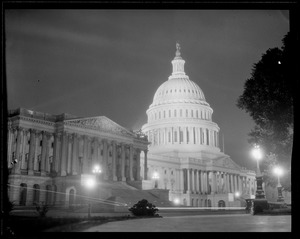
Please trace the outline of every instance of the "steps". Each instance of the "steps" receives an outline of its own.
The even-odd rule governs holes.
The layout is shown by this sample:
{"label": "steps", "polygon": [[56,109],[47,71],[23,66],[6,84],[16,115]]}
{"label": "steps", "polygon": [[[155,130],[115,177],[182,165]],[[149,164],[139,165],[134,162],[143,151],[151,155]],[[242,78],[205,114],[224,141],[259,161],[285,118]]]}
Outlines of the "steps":
{"label": "steps", "polygon": [[[92,208],[93,212],[103,212],[122,211],[126,211],[140,200],[144,199],[158,207],[169,207],[173,206],[171,202],[167,200],[168,196],[168,190],[157,190],[159,189],[151,190],[140,190],[129,185],[125,182],[102,182],[101,187],[105,190],[109,190],[111,195],[106,200],[101,203],[93,203]],[[75,211],[82,212],[87,211],[87,207]]]}

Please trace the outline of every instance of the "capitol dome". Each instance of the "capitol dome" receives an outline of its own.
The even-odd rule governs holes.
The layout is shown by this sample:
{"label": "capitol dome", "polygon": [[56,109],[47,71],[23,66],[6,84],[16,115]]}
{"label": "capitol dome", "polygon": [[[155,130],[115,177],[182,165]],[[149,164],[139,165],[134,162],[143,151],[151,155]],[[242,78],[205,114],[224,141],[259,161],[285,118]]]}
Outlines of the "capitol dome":
{"label": "capitol dome", "polygon": [[177,42],[176,47],[177,48],[175,57],[172,61],[173,70],[167,81],[160,85],[154,95],[153,101],[147,110],[148,122],[142,127],[142,131],[147,135],[150,142],[149,150],[153,153],[157,152],[161,153],[168,152],[190,152],[213,151],[219,151],[219,128],[216,123],[212,122],[212,116],[213,110],[206,101],[204,94],[200,87],[187,76],[184,71],[184,66],[185,62],[181,56],[179,44]]}

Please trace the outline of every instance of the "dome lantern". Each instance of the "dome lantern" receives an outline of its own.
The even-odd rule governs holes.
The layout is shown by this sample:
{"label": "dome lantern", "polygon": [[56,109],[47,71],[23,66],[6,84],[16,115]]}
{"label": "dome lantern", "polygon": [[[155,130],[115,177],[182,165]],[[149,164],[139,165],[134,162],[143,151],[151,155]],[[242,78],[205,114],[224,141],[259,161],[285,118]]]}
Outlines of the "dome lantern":
{"label": "dome lantern", "polygon": [[182,59],[180,49],[180,44],[178,43],[176,43],[176,55],[173,61],[172,60],[173,70],[172,75],[185,75],[184,68],[185,61]]}

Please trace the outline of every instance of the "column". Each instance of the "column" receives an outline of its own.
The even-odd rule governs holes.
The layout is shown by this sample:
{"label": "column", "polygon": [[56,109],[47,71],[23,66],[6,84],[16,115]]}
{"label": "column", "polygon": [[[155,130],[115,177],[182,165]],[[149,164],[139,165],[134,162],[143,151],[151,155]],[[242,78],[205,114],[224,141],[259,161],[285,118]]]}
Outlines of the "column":
{"label": "column", "polygon": [[184,191],[184,173],[183,169],[179,169],[179,175],[180,173],[179,178],[180,176],[179,180],[180,184],[180,188],[179,189],[182,194]]}
{"label": "column", "polygon": [[214,171],[212,171],[212,184],[211,188],[212,190],[212,194],[215,194],[216,190],[216,172]]}
{"label": "column", "polygon": [[112,141],[112,165],[113,181],[117,181],[116,166],[116,142],[114,141]]}
{"label": "column", "polygon": [[78,173],[78,167],[79,169],[78,164],[79,164],[78,161],[79,160],[78,157],[78,152],[79,148],[78,141],[78,135],[74,133],[73,136],[72,158],[72,175],[77,175]]}
{"label": "column", "polygon": [[203,179],[202,177],[203,181],[203,193],[207,193],[207,184],[206,180],[207,178],[207,174],[206,176],[207,172],[205,171],[203,171]]}
{"label": "column", "polygon": [[200,194],[203,194],[204,193],[203,182],[203,172],[204,171],[200,170],[200,187],[199,191],[200,189]]}
{"label": "column", "polygon": [[134,180],[133,175],[133,169],[132,171],[133,165],[133,145],[130,145],[129,151],[130,149],[129,156],[129,176],[131,181],[132,181]]}
{"label": "column", "polygon": [[238,188],[240,189],[238,189],[241,194],[243,192],[242,187],[241,177],[242,176],[238,175]]}
{"label": "column", "polygon": [[14,133],[13,135],[14,130],[12,128],[10,124],[8,127],[8,134],[7,143],[8,141],[7,146],[7,163],[8,167],[11,167],[11,163],[13,160],[11,156],[12,154],[12,145],[13,139]]}
{"label": "column", "polygon": [[226,172],[226,179],[227,193],[230,193],[230,180],[229,182],[230,176],[228,172]]}
{"label": "column", "polygon": [[104,179],[107,180],[108,178],[108,167],[107,163],[108,155],[108,149],[107,149],[108,147],[107,140],[104,139],[102,140],[103,144],[103,163]]}
{"label": "column", "polygon": [[238,191],[237,179],[237,175],[234,175],[234,192]]}
{"label": "column", "polygon": [[[209,171],[207,171],[207,180],[206,178],[207,186],[207,190],[208,194],[211,194],[212,188],[212,186],[210,184],[209,177],[211,172]],[[209,190],[210,187],[210,192]]]}
{"label": "column", "polygon": [[199,170],[196,170],[196,192],[200,194],[200,185],[199,180],[200,182],[199,174]]}
{"label": "column", "polygon": [[192,181],[191,192],[194,193],[195,193],[195,180],[194,169],[191,169],[191,183]]}
{"label": "column", "polygon": [[231,193],[234,193],[234,181],[233,176],[234,175],[230,174],[231,188]]}
{"label": "column", "polygon": [[193,136],[193,128],[191,127],[189,127],[189,143],[192,144],[193,144],[193,139],[194,141]]}
{"label": "column", "polygon": [[49,133],[47,133],[46,138],[47,138],[46,149],[45,165],[45,172],[49,173],[50,171],[50,167],[49,167],[50,165],[49,158],[51,143],[51,134]]}
{"label": "column", "polygon": [[46,168],[46,155],[48,142],[47,137],[48,139],[47,134],[47,132],[45,131],[43,131],[42,138],[42,149],[41,164],[41,173],[44,174],[45,174]]}
{"label": "column", "polygon": [[67,151],[67,175],[71,174],[71,169],[72,153],[72,149],[73,135],[71,134],[68,135]]}
{"label": "column", "polygon": [[126,153],[125,150],[125,146],[123,143],[121,146],[121,179],[122,181],[126,181],[125,170],[125,165],[126,161],[125,154]]}
{"label": "column", "polygon": [[67,172],[66,172],[67,156],[67,144],[68,142],[67,133],[65,132],[62,133],[61,151],[61,168],[60,166],[61,170],[61,176],[66,176]]}
{"label": "column", "polygon": [[29,151],[28,168],[28,175],[33,175],[33,170],[35,154],[35,135],[36,131],[34,129],[30,129],[30,144]]}
{"label": "column", "polygon": [[147,163],[147,154],[148,150],[146,150],[148,149],[144,150],[144,180],[148,180],[147,171],[147,166],[148,168]]}
{"label": "column", "polygon": [[28,129],[24,129],[23,132],[22,140],[21,155],[21,169],[23,169],[23,170],[27,168],[25,154],[27,142],[28,141],[27,139]]}
{"label": "column", "polygon": [[191,183],[190,180],[191,182],[190,177],[190,169],[186,169],[187,171],[187,193],[190,193],[191,191]]}
{"label": "column", "polygon": [[14,173],[19,174],[20,172],[20,165],[21,167],[20,157],[21,155],[20,154],[22,137],[23,131],[22,133],[23,129],[20,127],[19,126],[17,130],[17,134],[16,151],[16,156],[17,162],[18,163],[14,164],[13,168]]}
{"label": "column", "polygon": [[140,181],[141,180],[140,173],[140,156],[141,150],[139,149],[137,149],[137,166],[136,164],[137,170],[137,176],[136,174],[137,181]]}
{"label": "column", "polygon": [[61,139],[61,135],[63,134],[59,133],[55,133],[54,136],[54,147],[53,151],[54,149],[53,158],[53,170],[57,173],[59,173],[60,169],[59,170],[60,160],[60,154],[59,154]]}

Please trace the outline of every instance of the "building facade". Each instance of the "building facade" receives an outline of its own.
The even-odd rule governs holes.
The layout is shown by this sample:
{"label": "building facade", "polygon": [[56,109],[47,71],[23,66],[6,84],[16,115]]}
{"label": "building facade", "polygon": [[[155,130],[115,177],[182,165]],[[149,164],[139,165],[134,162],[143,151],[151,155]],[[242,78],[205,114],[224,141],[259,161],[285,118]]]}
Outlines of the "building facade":
{"label": "building facade", "polygon": [[[185,74],[184,67],[185,61],[182,59],[179,44],[177,44],[176,57],[171,61],[173,69],[171,76],[156,90],[152,103],[147,111],[148,122],[142,128],[142,132],[147,136],[150,143],[149,147],[147,170],[142,169],[141,172],[148,172],[148,181],[152,179],[152,183],[145,184],[143,188],[152,187],[156,187],[169,190],[169,196],[170,200],[180,202],[180,204],[190,206],[211,206],[215,207],[222,206],[240,206],[244,198],[250,198],[255,196],[255,172],[243,168],[238,165],[227,155],[220,151],[219,134],[220,129],[216,123],[212,121],[213,110],[205,99],[205,97],[200,87]],[[239,192],[243,197],[239,199],[234,197],[234,192]],[[145,157],[141,156],[141,161],[146,163]],[[143,162],[140,167],[145,167]],[[142,179],[146,176],[142,174]]]}
{"label": "building facade", "polygon": [[[126,129],[104,116],[97,117],[81,118],[66,114],[52,115],[20,108],[9,112],[8,123],[8,153],[7,157],[9,168],[9,184],[8,191],[10,200],[19,205],[32,205],[43,202],[49,205],[61,205],[78,204],[83,202],[86,189],[82,182],[89,176],[93,176],[93,169],[96,165],[101,166],[101,182],[122,182],[126,184],[136,184],[140,182],[140,155],[147,159],[148,140]],[[98,191],[102,199],[110,196],[109,188]]]}

